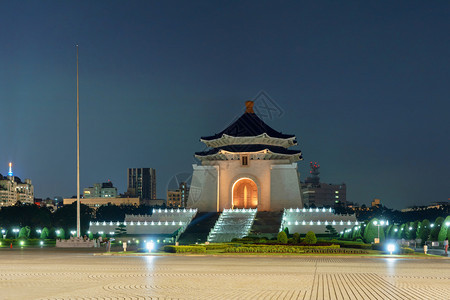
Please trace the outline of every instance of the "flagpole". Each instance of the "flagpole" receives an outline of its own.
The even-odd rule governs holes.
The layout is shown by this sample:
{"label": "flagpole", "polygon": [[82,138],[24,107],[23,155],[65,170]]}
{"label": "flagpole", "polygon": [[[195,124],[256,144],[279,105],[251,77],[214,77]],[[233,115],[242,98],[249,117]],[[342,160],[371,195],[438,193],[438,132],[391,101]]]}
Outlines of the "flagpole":
{"label": "flagpole", "polygon": [[78,45],[76,45],[77,55],[77,237],[80,237],[80,168],[79,170],[80,164],[80,140],[79,136],[80,132],[79,125],[79,85],[78,64]]}

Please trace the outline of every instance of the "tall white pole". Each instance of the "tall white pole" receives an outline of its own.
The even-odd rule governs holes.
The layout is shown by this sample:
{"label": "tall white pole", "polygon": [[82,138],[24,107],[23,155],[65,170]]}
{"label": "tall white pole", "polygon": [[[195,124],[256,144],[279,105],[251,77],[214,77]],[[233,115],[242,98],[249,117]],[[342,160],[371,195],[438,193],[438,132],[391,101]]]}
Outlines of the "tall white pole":
{"label": "tall white pole", "polygon": [[80,142],[79,135],[80,131],[79,126],[79,86],[78,65],[78,45],[76,45],[77,55],[77,237],[80,237],[80,168],[79,170],[80,164]]}

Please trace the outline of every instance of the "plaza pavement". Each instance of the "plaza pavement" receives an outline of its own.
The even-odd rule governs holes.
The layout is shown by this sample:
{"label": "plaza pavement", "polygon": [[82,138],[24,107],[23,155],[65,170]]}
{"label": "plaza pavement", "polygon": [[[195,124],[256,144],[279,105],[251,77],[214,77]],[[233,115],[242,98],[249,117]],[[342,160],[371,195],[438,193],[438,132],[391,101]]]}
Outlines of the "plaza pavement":
{"label": "plaza pavement", "polygon": [[262,257],[158,256],[94,256],[91,249],[11,249],[1,248],[0,253],[0,299],[258,299],[446,299],[450,299],[450,259],[416,259],[370,258],[334,256],[312,257]]}

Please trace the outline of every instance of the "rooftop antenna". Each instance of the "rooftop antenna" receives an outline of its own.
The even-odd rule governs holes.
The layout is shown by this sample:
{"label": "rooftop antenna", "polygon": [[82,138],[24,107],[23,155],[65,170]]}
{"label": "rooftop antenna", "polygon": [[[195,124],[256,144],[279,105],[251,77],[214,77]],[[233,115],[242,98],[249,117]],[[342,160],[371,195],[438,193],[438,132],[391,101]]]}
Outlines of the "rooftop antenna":
{"label": "rooftop antenna", "polygon": [[13,176],[12,167],[12,162],[9,162],[9,169],[8,176],[12,177]]}
{"label": "rooftop antenna", "polygon": [[79,71],[78,64],[78,45],[76,45],[77,59],[77,237],[80,237],[80,168],[80,141],[79,137],[80,133],[79,124],[79,80],[78,69]]}

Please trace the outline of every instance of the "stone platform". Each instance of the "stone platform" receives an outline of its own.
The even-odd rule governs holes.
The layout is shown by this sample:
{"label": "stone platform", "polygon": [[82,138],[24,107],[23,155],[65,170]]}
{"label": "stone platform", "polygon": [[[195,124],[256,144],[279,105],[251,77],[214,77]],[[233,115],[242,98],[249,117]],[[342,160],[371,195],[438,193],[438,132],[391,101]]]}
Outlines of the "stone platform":
{"label": "stone platform", "polygon": [[17,249],[1,248],[0,253],[0,299],[7,299],[206,299],[337,299],[341,300],[354,299],[387,299],[391,300],[404,299],[436,300],[449,299],[450,291],[450,259],[420,259],[368,258],[333,256],[257,257],[165,256],[93,256],[92,251],[99,253],[100,249]]}

